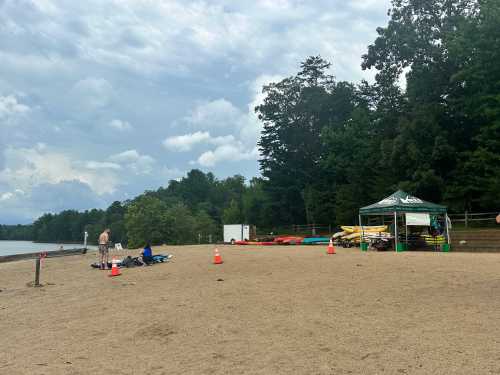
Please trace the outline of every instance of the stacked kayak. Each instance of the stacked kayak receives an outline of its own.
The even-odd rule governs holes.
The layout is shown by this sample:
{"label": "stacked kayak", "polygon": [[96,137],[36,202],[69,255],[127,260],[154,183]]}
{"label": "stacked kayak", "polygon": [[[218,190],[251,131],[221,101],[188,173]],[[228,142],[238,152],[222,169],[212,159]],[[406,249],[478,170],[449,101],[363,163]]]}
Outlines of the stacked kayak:
{"label": "stacked kayak", "polygon": [[351,247],[357,245],[361,242],[361,236],[364,235],[365,239],[373,237],[381,237],[389,235],[387,232],[388,227],[385,225],[380,226],[341,226],[342,231],[335,233],[332,237],[336,244],[340,245],[344,247]]}
{"label": "stacked kayak", "polygon": [[349,233],[366,232],[386,232],[387,230],[387,226],[385,225],[381,225],[383,226],[362,226],[364,227],[358,226],[341,226],[341,229],[345,232]]}

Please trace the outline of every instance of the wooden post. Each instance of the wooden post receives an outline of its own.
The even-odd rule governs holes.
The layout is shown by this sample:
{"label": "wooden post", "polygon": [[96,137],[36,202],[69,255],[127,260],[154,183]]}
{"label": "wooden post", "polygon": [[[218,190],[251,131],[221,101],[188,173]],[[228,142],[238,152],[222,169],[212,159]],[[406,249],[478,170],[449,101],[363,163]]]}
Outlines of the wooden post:
{"label": "wooden post", "polygon": [[468,226],[468,213],[469,212],[465,211],[465,228],[469,227]]}
{"label": "wooden post", "polygon": [[34,285],[35,287],[39,287],[40,285],[40,257],[37,257],[36,260],[35,277],[35,281]]}

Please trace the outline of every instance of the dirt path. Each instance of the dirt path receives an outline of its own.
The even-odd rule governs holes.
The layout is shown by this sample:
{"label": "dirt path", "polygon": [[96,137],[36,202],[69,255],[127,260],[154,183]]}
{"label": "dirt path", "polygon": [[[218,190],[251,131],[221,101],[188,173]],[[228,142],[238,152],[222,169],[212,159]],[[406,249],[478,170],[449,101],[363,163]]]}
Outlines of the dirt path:
{"label": "dirt path", "polygon": [[105,272],[89,268],[96,254],[47,260],[41,277],[45,287],[35,289],[25,286],[33,277],[33,261],[0,264],[0,374],[271,374],[500,374],[500,254],[432,253],[362,253],[357,250],[339,249],[335,256],[326,256],[324,247],[221,247],[224,265],[211,265],[212,248],[205,246],[184,246],[162,250],[175,254],[172,263],[125,270],[119,278],[108,278]]}

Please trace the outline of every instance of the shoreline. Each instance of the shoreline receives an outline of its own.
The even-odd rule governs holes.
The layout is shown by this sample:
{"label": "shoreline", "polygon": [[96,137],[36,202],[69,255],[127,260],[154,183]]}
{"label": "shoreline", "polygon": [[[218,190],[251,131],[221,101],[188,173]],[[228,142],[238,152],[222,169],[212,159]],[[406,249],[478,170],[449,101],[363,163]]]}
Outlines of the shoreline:
{"label": "shoreline", "polygon": [[[47,258],[61,257],[64,256],[79,255],[83,254],[93,249],[83,248],[73,248],[75,249],[55,250],[51,251],[47,251]],[[25,253],[0,256],[0,263],[4,263],[37,258],[42,251],[37,252]]]}

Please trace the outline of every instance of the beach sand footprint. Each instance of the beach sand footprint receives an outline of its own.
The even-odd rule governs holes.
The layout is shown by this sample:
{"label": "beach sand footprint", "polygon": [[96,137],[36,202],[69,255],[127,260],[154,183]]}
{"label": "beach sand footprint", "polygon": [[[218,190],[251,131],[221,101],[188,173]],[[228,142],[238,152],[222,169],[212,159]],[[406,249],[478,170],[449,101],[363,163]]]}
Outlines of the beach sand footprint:
{"label": "beach sand footprint", "polygon": [[172,335],[176,334],[172,327],[166,323],[161,322],[150,324],[139,329],[135,331],[134,338],[137,341],[159,341],[165,343],[169,341]]}

